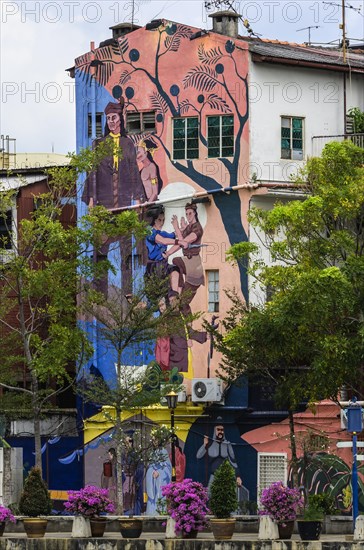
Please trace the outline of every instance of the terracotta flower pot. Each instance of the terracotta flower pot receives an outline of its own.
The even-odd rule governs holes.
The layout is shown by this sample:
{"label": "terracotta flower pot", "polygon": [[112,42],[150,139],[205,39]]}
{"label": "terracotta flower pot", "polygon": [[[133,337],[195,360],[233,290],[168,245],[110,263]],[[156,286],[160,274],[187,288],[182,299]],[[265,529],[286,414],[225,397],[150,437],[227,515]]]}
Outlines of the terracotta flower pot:
{"label": "terracotta flower pot", "polygon": [[226,518],[222,519],[212,518],[210,522],[211,529],[215,539],[218,540],[230,540],[234,532],[236,522],[235,518]]}
{"label": "terracotta flower pot", "polygon": [[103,537],[106,527],[107,518],[105,517],[92,517],[94,518],[90,518],[91,536],[94,537]]}
{"label": "terracotta flower pot", "polygon": [[24,518],[23,521],[24,529],[26,533],[28,538],[40,538],[44,537],[46,531],[48,520],[42,518],[36,517],[34,518]]}

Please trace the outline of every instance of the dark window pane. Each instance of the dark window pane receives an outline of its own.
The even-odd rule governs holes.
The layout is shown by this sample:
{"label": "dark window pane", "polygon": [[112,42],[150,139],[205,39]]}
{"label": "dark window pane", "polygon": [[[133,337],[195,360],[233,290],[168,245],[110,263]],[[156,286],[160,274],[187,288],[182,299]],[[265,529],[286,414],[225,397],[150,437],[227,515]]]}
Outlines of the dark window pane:
{"label": "dark window pane", "polygon": [[175,139],[180,138],[184,138],[185,136],[185,130],[183,129],[174,129],[174,137]]}
{"label": "dark window pane", "polygon": [[220,117],[216,116],[209,116],[208,119],[208,125],[209,127],[216,126],[220,126]]}
{"label": "dark window pane", "polygon": [[215,136],[219,137],[220,135],[220,128],[218,127],[211,127],[213,128],[209,128],[208,133],[208,137],[215,137]]}
{"label": "dark window pane", "polygon": [[208,151],[208,157],[215,157],[215,158],[220,156],[219,149],[220,148],[209,148]]}
{"label": "dark window pane", "polygon": [[174,128],[176,129],[180,129],[185,127],[185,119],[174,119]]}
{"label": "dark window pane", "polygon": [[233,126],[223,126],[222,129],[222,135],[225,136],[232,135],[234,134],[234,130]]}
{"label": "dark window pane", "polygon": [[225,147],[233,147],[234,143],[234,141],[233,137],[223,137],[222,140],[222,146]]}
{"label": "dark window pane", "polygon": [[208,143],[208,148],[213,147],[220,147],[220,140],[217,138],[209,138]]}
{"label": "dark window pane", "polygon": [[185,140],[183,140],[177,139],[179,140],[174,140],[174,149],[184,149],[185,147]]}
{"label": "dark window pane", "polygon": [[187,118],[187,127],[190,128],[198,128],[198,119],[197,117],[193,117],[191,118]]}
{"label": "dark window pane", "polygon": [[229,156],[233,156],[234,150],[234,148],[232,147],[223,147],[222,150],[222,156],[226,157]]}
{"label": "dark window pane", "polygon": [[233,126],[233,116],[223,116],[222,119],[222,125],[225,126]]}
{"label": "dark window pane", "polygon": [[183,150],[177,150],[177,151],[175,150],[173,155],[175,159],[184,159],[185,157],[185,151]]}
{"label": "dark window pane", "polygon": [[293,149],[297,149],[302,150],[302,140],[293,140],[292,147],[293,145]]}
{"label": "dark window pane", "polygon": [[290,139],[290,129],[288,128],[282,128],[281,131],[281,136],[282,138],[286,138]]}
{"label": "dark window pane", "polygon": [[199,154],[199,153],[198,149],[191,149],[193,150],[188,150],[187,158],[192,159],[198,158]]}
{"label": "dark window pane", "polygon": [[193,148],[198,149],[198,139],[188,139],[187,142],[187,147],[189,148]]}
{"label": "dark window pane", "polygon": [[286,159],[290,159],[291,157],[291,149],[287,149],[283,148],[281,150],[281,158]]}

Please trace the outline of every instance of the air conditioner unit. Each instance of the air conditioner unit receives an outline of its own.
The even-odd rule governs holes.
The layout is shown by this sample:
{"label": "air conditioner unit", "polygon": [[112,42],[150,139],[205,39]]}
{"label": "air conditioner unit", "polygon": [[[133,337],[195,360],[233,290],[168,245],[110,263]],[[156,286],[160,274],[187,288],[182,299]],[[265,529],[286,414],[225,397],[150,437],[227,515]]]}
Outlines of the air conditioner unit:
{"label": "air conditioner unit", "polygon": [[201,379],[193,379],[192,384],[192,402],[220,402],[222,399],[223,390],[222,385],[222,380],[215,378],[205,378]]}

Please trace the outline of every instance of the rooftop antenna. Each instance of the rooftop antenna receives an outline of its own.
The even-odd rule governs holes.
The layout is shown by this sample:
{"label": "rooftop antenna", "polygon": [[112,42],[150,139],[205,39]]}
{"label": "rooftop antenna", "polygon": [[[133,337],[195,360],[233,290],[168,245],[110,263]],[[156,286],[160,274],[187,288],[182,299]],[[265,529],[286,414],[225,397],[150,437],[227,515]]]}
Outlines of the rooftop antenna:
{"label": "rooftop antenna", "polygon": [[363,17],[364,16],[361,12],[361,6],[358,8],[350,4],[345,2],[345,0],[342,0],[341,4],[327,1],[321,2],[324,4],[336,6],[341,6],[342,12],[342,21],[339,27],[342,31],[342,46],[343,58],[344,64],[346,61],[346,51],[348,45],[346,37],[346,29],[345,12],[345,8],[352,9],[358,13]]}
{"label": "rooftop antenna", "polygon": [[311,45],[311,29],[317,29],[321,27],[317,25],[314,26],[310,26],[303,28],[299,29],[298,28],[296,32],[307,30],[308,30],[308,45]]}
{"label": "rooftop antenna", "polygon": [[131,23],[132,31],[134,27],[134,23],[135,7],[135,0],[132,0],[132,8]]}

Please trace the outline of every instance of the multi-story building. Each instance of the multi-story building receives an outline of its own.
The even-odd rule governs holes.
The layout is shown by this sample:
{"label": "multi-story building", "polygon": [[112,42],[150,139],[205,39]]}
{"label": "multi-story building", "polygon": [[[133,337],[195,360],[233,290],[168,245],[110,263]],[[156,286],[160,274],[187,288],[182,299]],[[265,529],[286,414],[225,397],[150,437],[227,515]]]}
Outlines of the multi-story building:
{"label": "multi-story building", "polygon": [[[77,148],[95,145],[108,133],[122,147],[124,155],[118,162],[111,156],[97,172],[87,178],[78,197],[79,216],[95,204],[102,204],[114,212],[134,208],[147,217],[152,205],[159,216],[154,228],[174,235],[175,247],[168,243],[168,263],[172,272],[170,279],[170,297],[186,288],[190,291],[189,307],[194,312],[202,311],[205,319],[214,322],[226,314],[230,304],[224,290],[233,289],[248,302],[250,282],[243,266],[233,266],[224,255],[231,244],[249,239],[248,210],[254,204],[269,209],[275,200],[294,196],[290,176],[301,168],[308,157],[320,153],[325,141],[347,137],[346,114],[351,107],[364,108],[363,88],[364,60],[360,52],[347,51],[345,60],[341,51],[238,36],[238,15],[230,12],[220,12],[211,16],[213,29],[208,31],[162,19],[155,20],[140,29],[127,24],[113,28],[113,36],[79,57],[70,71],[76,82]],[[207,483],[213,466],[212,452],[204,452],[204,435],[211,444],[216,425],[222,423],[243,480],[245,498],[256,499],[257,487],[287,473],[287,445],[257,449],[254,438],[244,435],[255,429],[285,420],[286,412],[275,410],[268,393],[262,388],[250,388],[246,385],[224,388],[216,376],[220,359],[199,321],[186,330],[186,339],[171,338],[163,352],[156,347],[157,360],[169,371],[178,370],[186,389],[176,412],[180,417],[179,445],[186,461],[184,474]],[[148,247],[132,249],[128,254],[105,249],[103,255],[114,261],[120,276],[111,276],[103,291],[109,293],[113,285],[123,284],[123,271],[137,263],[144,271],[159,262],[163,265],[163,241],[154,241]],[[115,377],[115,358],[100,345],[96,323],[88,327],[96,350],[91,365],[106,381]],[[108,440],[109,427],[101,413],[85,423],[85,444],[95,447]],[[101,474],[100,450],[89,449],[85,457],[85,480],[97,483]],[[157,422],[168,420],[168,409],[141,411],[141,417]],[[155,354],[145,351],[129,359],[133,367],[147,363]],[[265,299],[263,290],[251,300]]]}
{"label": "multi-story building", "polygon": [[[5,262],[19,252],[18,246],[19,242],[18,237],[20,225],[23,220],[29,220],[37,207],[39,198],[43,194],[49,192],[49,181],[51,176],[47,173],[47,169],[67,165],[69,161],[65,156],[53,154],[26,154],[16,153],[8,137],[3,139],[2,164],[0,171],[0,192],[14,191],[12,206],[0,221],[0,263]],[[68,389],[48,403],[48,409],[41,422],[43,473],[51,489],[77,488],[82,478],[82,465],[78,462],[70,473],[69,467],[58,460],[80,445],[80,431],[77,414],[76,397],[72,389]],[[23,471],[34,465],[34,423],[28,410],[17,410],[13,407],[6,409],[4,395],[10,391],[0,388],[1,411],[0,415],[1,435],[14,448],[22,448],[22,457],[16,459],[11,469],[20,470],[21,478],[20,483],[11,483],[10,487],[15,491],[9,495],[9,485],[5,487],[3,495],[7,504],[14,503],[22,486]],[[18,292],[9,285],[5,286],[8,298],[14,301],[14,305],[0,324],[0,347],[4,358],[10,355],[14,363],[9,366],[15,374],[13,384],[21,388],[29,388],[30,376],[25,363],[20,359],[24,350],[16,337],[10,349],[5,336],[10,334],[8,327],[19,327]],[[68,226],[76,224],[75,198],[64,197],[59,221]],[[50,380],[49,384],[56,390],[56,382]],[[69,373],[74,373],[74,365],[69,365]],[[0,485],[2,488],[3,479],[1,466],[0,477]],[[0,286],[4,287],[4,280],[0,280]],[[31,318],[30,308],[25,310]]]}

